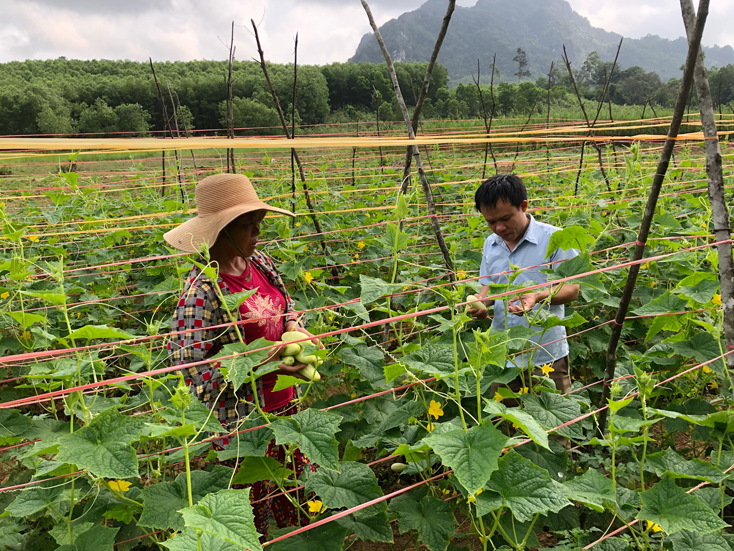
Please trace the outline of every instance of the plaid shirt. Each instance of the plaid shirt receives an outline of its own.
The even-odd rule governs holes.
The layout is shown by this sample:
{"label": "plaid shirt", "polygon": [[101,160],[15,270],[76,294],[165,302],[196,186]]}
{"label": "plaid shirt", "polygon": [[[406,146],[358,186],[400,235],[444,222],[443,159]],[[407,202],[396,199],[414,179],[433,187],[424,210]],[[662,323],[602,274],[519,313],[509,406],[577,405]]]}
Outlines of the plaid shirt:
{"label": "plaid shirt", "polygon": [[[193,266],[171,322],[172,332],[187,331],[170,337],[167,346],[171,365],[182,365],[200,361],[215,355],[226,345],[239,341],[234,325],[215,329],[209,328],[231,322],[213,283],[198,267]],[[185,368],[184,376],[194,395],[210,409],[224,428],[233,428],[238,420],[245,417],[255,409],[251,385],[244,385],[237,396],[231,384],[226,383],[219,369],[219,361]],[[284,296],[286,304],[284,326],[288,321],[300,319],[294,314],[295,303],[288,293],[282,280],[270,258],[262,252],[256,251],[250,260]],[[264,406],[262,382],[258,377],[256,386],[260,407]],[[216,282],[224,296],[232,293],[221,277]],[[221,385],[228,385],[222,393]]]}

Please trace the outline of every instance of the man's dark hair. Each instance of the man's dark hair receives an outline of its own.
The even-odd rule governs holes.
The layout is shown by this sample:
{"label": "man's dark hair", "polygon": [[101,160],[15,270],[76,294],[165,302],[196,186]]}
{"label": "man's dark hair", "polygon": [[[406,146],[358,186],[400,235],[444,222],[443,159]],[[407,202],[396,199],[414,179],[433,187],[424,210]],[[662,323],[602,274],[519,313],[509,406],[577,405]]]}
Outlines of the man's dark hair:
{"label": "man's dark hair", "polygon": [[527,192],[524,183],[518,176],[511,174],[494,175],[482,183],[475,193],[475,205],[478,212],[483,208],[495,208],[498,201],[505,201],[518,208],[520,207],[523,201],[527,200]]}

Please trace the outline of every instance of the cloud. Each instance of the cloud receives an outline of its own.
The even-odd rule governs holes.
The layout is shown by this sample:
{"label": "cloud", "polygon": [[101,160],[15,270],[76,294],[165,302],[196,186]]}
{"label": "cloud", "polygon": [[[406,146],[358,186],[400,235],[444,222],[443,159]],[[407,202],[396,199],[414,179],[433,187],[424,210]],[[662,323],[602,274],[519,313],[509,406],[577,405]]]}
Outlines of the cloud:
{"label": "cloud", "polygon": [[[370,28],[359,0],[73,0],[0,0],[4,20],[0,32],[0,63],[14,60],[58,58],[147,60],[149,56],[156,60],[226,59],[231,21],[235,21],[236,58],[247,61],[257,55],[250,27],[250,18],[258,23],[267,60],[288,63],[293,59],[293,37],[299,32],[299,63],[315,64],[345,61],[353,55],[361,38]],[[677,1],[671,0],[570,0],[571,5],[597,26],[631,37],[639,37],[650,33],[672,38],[684,35]],[[734,20],[734,2],[713,2],[704,39],[705,44],[734,44],[734,34],[726,22]],[[423,0],[369,0],[375,19],[381,24],[419,6]],[[459,0],[457,5],[472,6],[476,0]]]}
{"label": "cloud", "polygon": [[[595,1],[583,0],[568,0],[575,10],[589,19],[592,25],[633,38],[639,38],[649,34],[658,35],[664,38],[675,39],[685,35],[685,28],[683,24],[679,3],[674,0],[599,0]],[[708,46],[728,44],[734,46],[734,34],[731,30],[731,22],[734,18],[734,2],[711,2],[702,44]]]}

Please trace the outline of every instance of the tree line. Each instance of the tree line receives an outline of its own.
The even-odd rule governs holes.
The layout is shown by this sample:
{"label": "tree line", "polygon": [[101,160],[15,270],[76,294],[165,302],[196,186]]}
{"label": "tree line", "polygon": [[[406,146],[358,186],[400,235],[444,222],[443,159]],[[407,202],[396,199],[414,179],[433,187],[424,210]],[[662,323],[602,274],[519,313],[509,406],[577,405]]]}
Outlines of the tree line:
{"label": "tree line", "polygon": [[[148,63],[102,60],[80,61],[60,58],[55,60],[0,63],[0,135],[128,132],[132,135],[144,135],[152,130],[164,130],[160,96]],[[388,121],[402,118],[392,90],[386,66],[367,63],[334,63],[327,66],[298,66],[295,107],[291,106],[294,74],[293,65],[273,64],[269,66],[270,76],[288,122],[295,112],[295,123],[305,130],[308,126],[329,122]],[[226,126],[227,61],[156,62],[156,71],[169,115],[176,118],[180,130],[216,131]],[[534,106],[538,113],[543,112],[548,96],[549,76],[539,76],[536,82],[507,83],[497,71],[493,88],[483,83],[480,88],[471,83],[449,88],[447,69],[438,65],[434,71],[423,113],[425,118],[477,118],[493,108],[495,115],[528,115]],[[249,128],[248,134],[278,134],[280,122],[259,63],[234,62],[232,87],[235,128]],[[617,67],[613,74],[606,99],[616,104],[672,106],[680,83],[675,78],[663,83],[657,74],[634,67],[623,69]],[[577,72],[576,77],[580,93],[586,100],[598,100],[612,67],[592,52]],[[426,63],[395,63],[401,89],[409,107],[415,104],[426,69]],[[723,106],[734,103],[734,65],[708,70],[714,100]],[[568,73],[558,64],[550,78],[551,104],[572,108],[578,104]]]}

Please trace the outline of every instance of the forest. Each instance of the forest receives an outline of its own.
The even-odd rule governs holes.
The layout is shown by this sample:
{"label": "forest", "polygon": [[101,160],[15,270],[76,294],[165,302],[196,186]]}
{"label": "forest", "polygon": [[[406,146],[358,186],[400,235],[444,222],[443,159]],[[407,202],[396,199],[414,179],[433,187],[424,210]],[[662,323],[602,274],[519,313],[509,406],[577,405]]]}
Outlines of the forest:
{"label": "forest", "polygon": [[[11,62],[0,65],[0,135],[100,133],[126,132],[133,136],[164,129],[160,97],[164,96],[170,112],[172,103],[181,133],[195,130],[215,132],[226,125],[227,61],[164,62],[154,64],[161,89],[160,95],[148,62],[97,60],[58,60]],[[293,114],[302,132],[308,132],[308,125],[360,121],[388,121],[401,119],[385,64],[359,63],[335,63],[323,66],[298,66],[295,109],[292,108],[293,64],[269,64],[271,79],[289,121]],[[605,88],[607,75],[612,74],[605,100],[617,105],[653,106],[672,107],[679,85],[678,78],[663,82],[657,74],[638,67],[619,68],[592,52],[574,73],[580,95],[595,104]],[[494,86],[481,84],[486,110],[500,116],[530,116],[533,112],[544,113],[549,101],[554,107],[579,111],[573,83],[560,60],[550,76],[522,82],[513,75],[495,73]],[[233,123],[239,134],[278,134],[281,126],[259,63],[235,61],[233,71]],[[473,83],[450,87],[448,71],[440,64],[434,71],[423,113],[426,119],[457,119],[482,117],[483,111],[479,90]],[[729,111],[734,100],[734,64],[708,71],[716,108]],[[395,63],[400,86],[409,108],[414,105],[425,73],[426,63]]]}

